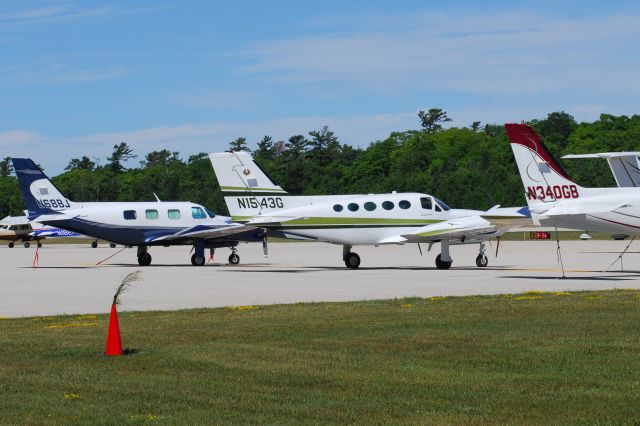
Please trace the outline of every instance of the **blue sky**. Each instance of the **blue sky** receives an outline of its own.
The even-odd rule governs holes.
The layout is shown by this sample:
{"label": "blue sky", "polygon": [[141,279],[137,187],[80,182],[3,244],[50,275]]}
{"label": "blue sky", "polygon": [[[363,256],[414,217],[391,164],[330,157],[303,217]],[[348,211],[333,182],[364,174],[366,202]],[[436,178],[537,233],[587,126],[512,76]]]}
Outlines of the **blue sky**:
{"label": "blue sky", "polygon": [[564,110],[583,122],[596,119],[600,113],[633,115],[640,112],[640,6],[639,2],[551,1],[325,1],[321,2],[263,1],[225,2],[203,1],[0,1],[0,156],[30,156],[53,175],[61,172],[71,157],[95,156],[103,163],[115,144],[125,140],[139,156],[163,147],[187,155],[226,149],[229,141],[243,135],[253,145],[266,133],[279,140],[328,125],[344,143],[361,146],[386,137],[391,131],[418,128],[417,111],[434,107],[445,109],[457,127],[476,121],[495,123],[542,118],[549,112]]}

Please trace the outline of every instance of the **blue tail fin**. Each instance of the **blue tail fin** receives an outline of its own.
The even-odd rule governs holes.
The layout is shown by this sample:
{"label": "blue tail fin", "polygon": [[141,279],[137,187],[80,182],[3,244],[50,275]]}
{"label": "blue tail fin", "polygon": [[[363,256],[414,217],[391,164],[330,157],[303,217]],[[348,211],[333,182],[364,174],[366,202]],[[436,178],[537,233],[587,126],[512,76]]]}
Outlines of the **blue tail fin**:
{"label": "blue tail fin", "polygon": [[12,158],[14,169],[19,182],[19,186],[25,202],[28,212],[29,219],[32,220],[43,214],[51,214],[72,207],[73,203],[66,198],[62,194],[36,164],[30,159],[16,158]]}

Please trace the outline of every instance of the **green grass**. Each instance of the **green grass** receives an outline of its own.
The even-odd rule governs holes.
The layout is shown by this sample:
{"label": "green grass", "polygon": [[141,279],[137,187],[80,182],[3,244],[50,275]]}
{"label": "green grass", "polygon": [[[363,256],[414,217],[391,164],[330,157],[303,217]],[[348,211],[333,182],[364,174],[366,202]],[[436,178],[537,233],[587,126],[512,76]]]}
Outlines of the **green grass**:
{"label": "green grass", "polygon": [[101,355],[104,349],[108,316],[0,319],[0,424],[117,424],[290,423],[431,424],[435,423],[636,424],[640,421],[640,291],[621,290],[604,292],[566,293],[528,293],[521,295],[480,297],[416,299],[346,303],[280,305],[243,309],[209,309],[168,312],[119,313],[124,346],[139,351],[133,355],[112,358]]}

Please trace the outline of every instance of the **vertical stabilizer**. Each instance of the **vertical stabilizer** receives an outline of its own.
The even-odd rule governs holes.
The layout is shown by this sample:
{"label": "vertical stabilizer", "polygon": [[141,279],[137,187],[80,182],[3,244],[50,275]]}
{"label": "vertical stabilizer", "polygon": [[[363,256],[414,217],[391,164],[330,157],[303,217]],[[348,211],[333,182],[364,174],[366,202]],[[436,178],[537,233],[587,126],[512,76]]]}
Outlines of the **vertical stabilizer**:
{"label": "vertical stabilizer", "polygon": [[527,201],[531,210],[535,211],[544,207],[549,208],[553,202],[569,199],[576,199],[586,195],[589,190],[578,185],[571,180],[561,166],[547,149],[533,128],[524,124],[505,124],[506,129],[525,190]]}
{"label": "vertical stabilizer", "polygon": [[28,212],[29,219],[32,220],[43,214],[49,214],[66,209],[71,208],[73,203],[67,199],[31,159],[16,158],[12,158],[14,169],[19,182],[19,186],[25,202]]}
{"label": "vertical stabilizer", "polygon": [[276,194],[287,194],[280,186],[274,184],[266,174],[253,160],[249,152],[242,151],[234,152],[210,153],[209,156],[222,192],[229,193]]}

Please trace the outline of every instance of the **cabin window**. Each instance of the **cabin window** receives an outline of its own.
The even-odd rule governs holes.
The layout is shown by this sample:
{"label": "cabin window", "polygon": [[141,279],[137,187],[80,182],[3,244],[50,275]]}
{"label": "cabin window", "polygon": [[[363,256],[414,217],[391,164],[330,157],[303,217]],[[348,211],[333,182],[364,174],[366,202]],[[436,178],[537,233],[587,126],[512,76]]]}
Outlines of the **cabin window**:
{"label": "cabin window", "polygon": [[364,206],[365,210],[370,211],[372,211],[376,209],[376,204],[372,202],[365,202]]}
{"label": "cabin window", "polygon": [[178,220],[181,218],[181,214],[180,210],[176,209],[169,209],[168,212],[168,218],[172,220]]}
{"label": "cabin window", "polygon": [[402,209],[408,209],[411,207],[411,203],[409,201],[405,200],[401,200],[398,204],[398,206]]}
{"label": "cabin window", "polygon": [[333,206],[333,210],[337,212],[341,212],[343,210],[343,206],[339,204],[337,204]]}
{"label": "cabin window", "polygon": [[430,197],[424,197],[420,198],[422,208],[425,209],[429,209],[429,210],[433,209],[433,205],[432,200]]}
{"label": "cabin window", "polygon": [[17,231],[17,226],[13,225],[12,224],[9,228],[9,230],[15,231],[16,229]]}
{"label": "cabin window", "polygon": [[359,210],[359,205],[355,203],[349,203],[348,206],[347,206],[350,211],[354,212]]}
{"label": "cabin window", "polygon": [[193,206],[191,209],[192,213],[192,217],[195,219],[206,219],[206,214],[202,208],[200,207]]}
{"label": "cabin window", "polygon": [[123,212],[123,216],[125,220],[134,220],[137,218],[137,214],[135,210],[126,210]]}
{"label": "cabin window", "polygon": [[392,210],[394,207],[394,203],[390,201],[384,201],[382,204],[383,209],[388,210]]}
{"label": "cabin window", "polygon": [[153,220],[155,220],[159,218],[158,210],[152,209],[151,210],[147,210],[145,211],[146,219]]}

